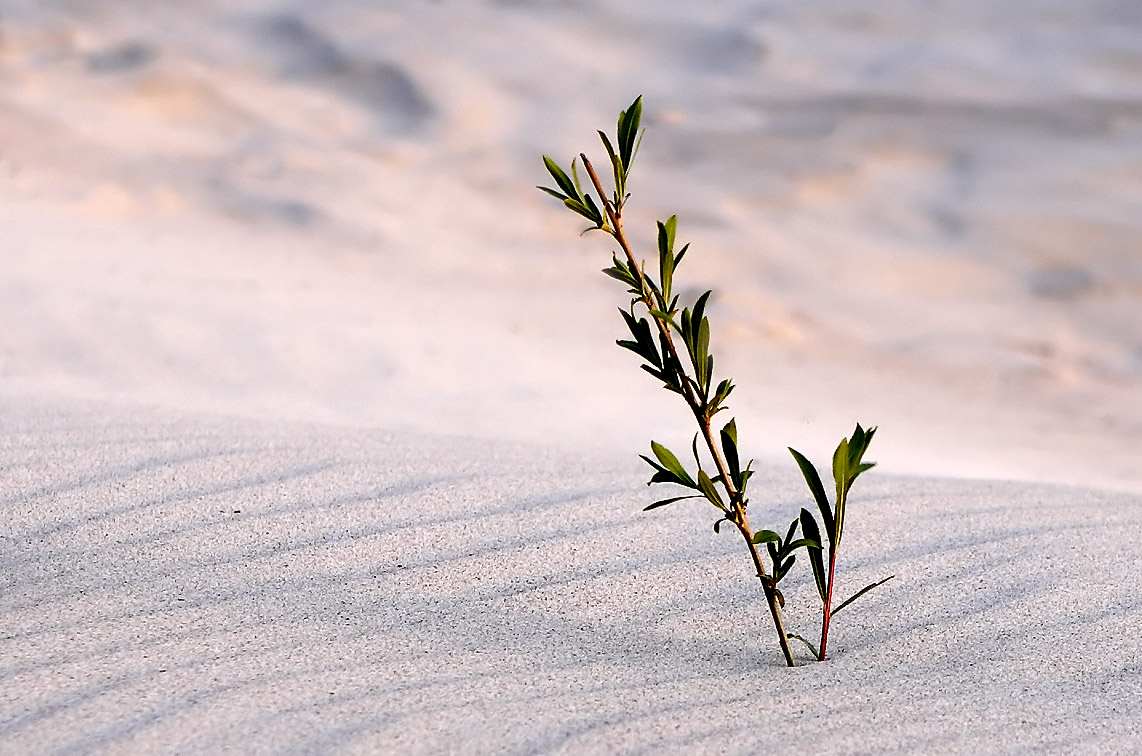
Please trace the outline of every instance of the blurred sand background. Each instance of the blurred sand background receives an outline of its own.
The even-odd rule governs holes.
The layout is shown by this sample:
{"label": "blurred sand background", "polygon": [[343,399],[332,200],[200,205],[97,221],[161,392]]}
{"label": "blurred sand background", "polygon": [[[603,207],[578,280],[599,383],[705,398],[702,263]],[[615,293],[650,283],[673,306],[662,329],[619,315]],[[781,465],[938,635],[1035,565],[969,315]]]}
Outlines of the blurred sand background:
{"label": "blurred sand background", "polygon": [[1142,10],[1132,2],[782,3],[568,2],[84,2],[0,5],[0,181],[4,272],[0,279],[0,386],[6,391],[117,398],[251,415],[641,450],[649,434],[687,438],[686,419],[611,342],[621,334],[615,285],[598,273],[611,252],[603,237],[576,238],[577,221],[532,187],[547,180],[538,158],[600,152],[594,135],[639,93],[646,97],[648,131],[634,176],[628,226],[641,242],[652,241],[653,220],[675,213],[693,250],[682,280],[695,292],[713,287],[715,352],[739,385],[734,404],[747,446],[763,458],[777,458],[789,443],[825,451],[857,421],[882,425],[880,457],[894,471],[1049,480],[1142,491]]}
{"label": "blurred sand background", "polygon": [[[0,752],[758,753],[799,746],[818,752],[1139,751],[1142,485],[1142,4],[1128,0],[706,2],[642,1],[325,2],[0,0]],[[882,427],[870,456],[880,463],[850,514],[845,590],[894,573],[899,576],[838,621],[834,660],[783,670],[739,544],[710,532],[710,512],[683,505],[649,516],[639,453],[651,437],[680,447],[691,437],[685,413],[619,349],[621,289],[601,274],[612,248],[533,186],[548,182],[538,156],[600,155],[594,133],[642,93],[647,131],[633,176],[626,227],[650,257],[655,219],[678,213],[680,239],[693,245],[679,278],[690,297],[712,287],[713,352],[739,386],[731,401],[745,452],[759,457],[758,518],[787,517],[806,501],[786,444],[822,460],[857,421]],[[793,626],[811,627],[814,590],[803,574],[788,587]],[[797,734],[778,744],[769,735],[779,723]]]}

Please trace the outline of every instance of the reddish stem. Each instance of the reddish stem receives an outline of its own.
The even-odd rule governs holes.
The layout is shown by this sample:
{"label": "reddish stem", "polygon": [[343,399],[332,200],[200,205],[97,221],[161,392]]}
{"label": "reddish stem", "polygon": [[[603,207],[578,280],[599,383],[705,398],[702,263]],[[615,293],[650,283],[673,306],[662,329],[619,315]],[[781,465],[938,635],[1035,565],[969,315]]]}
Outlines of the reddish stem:
{"label": "reddish stem", "polygon": [[830,559],[828,579],[825,602],[823,610],[823,619],[818,660],[823,662],[826,657],[826,649],[831,616],[831,607],[833,596],[834,577],[836,558],[836,550],[835,545],[830,551]]}

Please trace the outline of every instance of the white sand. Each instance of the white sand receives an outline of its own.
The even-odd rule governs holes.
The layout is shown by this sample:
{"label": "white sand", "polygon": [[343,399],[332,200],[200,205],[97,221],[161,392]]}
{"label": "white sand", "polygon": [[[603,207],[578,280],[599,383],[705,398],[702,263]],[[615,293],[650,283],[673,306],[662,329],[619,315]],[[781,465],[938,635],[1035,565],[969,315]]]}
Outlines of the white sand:
{"label": "white sand", "polygon": [[[1132,753],[1142,746],[1141,578],[1142,503],[1135,497],[1044,486],[896,478],[871,478],[850,510],[842,580],[850,590],[890,573],[898,577],[837,616],[830,662],[784,668],[762,600],[737,537],[713,535],[708,508],[680,507],[664,515],[636,511],[645,493],[629,465],[505,444],[245,422],[113,408],[28,402],[3,414],[4,589],[0,736],[6,753],[363,751],[367,753],[606,752],[1066,752]],[[803,494],[791,474],[767,471],[759,481],[755,517],[783,515]],[[810,632],[813,589],[802,575],[789,584],[790,624]]]}
{"label": "white sand", "polygon": [[[395,3],[3,1],[0,14],[0,752],[457,752],[1074,751],[1132,753],[1142,750],[1142,583],[1142,15],[1126,2],[870,3],[493,2]],[[695,503],[643,515],[649,495],[637,457],[651,437],[681,446],[690,437],[684,413],[615,347],[621,292],[600,274],[610,247],[538,192],[541,151],[569,160],[638,93],[646,94],[648,134],[636,166],[628,224],[639,245],[649,243],[654,220],[676,212],[693,251],[678,277],[692,294],[711,286],[715,353],[740,386],[732,401],[746,450],[761,461],[753,519],[780,525],[806,501],[785,445],[822,459],[855,421],[882,426],[871,454],[882,467],[859,483],[843,555],[845,587],[898,576],[839,616],[831,661],[784,670],[742,549]],[[790,623],[812,633],[812,587],[792,577]]]}

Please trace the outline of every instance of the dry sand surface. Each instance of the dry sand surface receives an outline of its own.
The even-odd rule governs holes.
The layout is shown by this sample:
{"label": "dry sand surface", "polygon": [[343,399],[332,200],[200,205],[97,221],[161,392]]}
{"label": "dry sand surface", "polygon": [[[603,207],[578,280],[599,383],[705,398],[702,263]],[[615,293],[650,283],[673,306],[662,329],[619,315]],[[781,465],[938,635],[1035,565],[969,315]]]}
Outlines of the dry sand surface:
{"label": "dry sand surface", "polygon": [[[3,412],[4,618],[0,732],[6,753],[360,752],[367,753],[1077,752],[1134,754],[1142,744],[1142,658],[1137,637],[1142,621],[1142,503],[1134,496],[1043,486],[879,476],[869,481],[848,517],[844,581],[850,590],[891,573],[898,577],[837,616],[832,660],[788,670],[773,643],[767,613],[737,538],[711,532],[712,513],[695,507],[650,517],[633,506],[645,496],[633,466],[597,457],[494,442],[238,421],[116,408],[26,402]],[[764,472],[754,516],[779,517],[803,499],[800,483],[786,470]],[[788,588],[791,626],[809,630],[814,588],[802,578]]]}
{"label": "dry sand surface", "polygon": [[[1142,751],[1142,5],[1124,0],[900,2],[400,2],[0,0],[0,753],[108,752],[639,753]],[[746,450],[759,458],[753,520],[784,523],[807,501],[785,445],[822,460],[855,421],[882,427],[870,454],[882,467],[858,483],[848,522],[842,593],[890,573],[898,577],[839,616],[831,661],[784,669],[743,550],[695,503],[642,514],[649,497],[638,459],[650,436],[677,446],[690,439],[685,414],[616,347],[622,293],[600,273],[611,248],[538,191],[541,152],[566,162],[640,92],[649,129],[635,168],[627,226],[649,257],[654,219],[679,214],[679,236],[694,247],[678,277],[690,297],[709,287],[718,366],[740,384],[732,402]],[[805,573],[790,578],[790,623],[808,632],[815,591]]]}

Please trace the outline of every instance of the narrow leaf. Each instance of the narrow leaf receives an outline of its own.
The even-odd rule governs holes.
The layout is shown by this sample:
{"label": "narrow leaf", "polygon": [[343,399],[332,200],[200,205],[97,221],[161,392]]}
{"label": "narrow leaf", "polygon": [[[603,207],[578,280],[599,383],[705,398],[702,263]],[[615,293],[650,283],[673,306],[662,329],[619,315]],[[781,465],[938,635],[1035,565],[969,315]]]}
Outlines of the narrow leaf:
{"label": "narrow leaf", "polygon": [[647,511],[686,499],[703,498],[703,497],[695,495],[689,495],[685,496],[675,497],[657,501],[643,508],[643,511]]}
{"label": "narrow leaf", "polygon": [[700,324],[704,317],[704,312],[709,299],[712,294],[712,291],[708,290],[699,297],[694,306],[692,313],[692,324]]}
{"label": "narrow leaf", "polygon": [[635,141],[637,137],[641,120],[642,106],[642,97],[638,96],[629,108],[620,113],[618,125],[618,134],[620,154],[623,163],[629,171],[636,145]]}
{"label": "narrow leaf", "polygon": [[652,451],[663,467],[674,474],[687,485],[691,487],[696,487],[694,482],[685,469],[671,451],[659,443],[652,441],[651,444]]}
{"label": "narrow leaf", "polygon": [[810,563],[814,577],[822,602],[826,601],[826,576],[824,571],[822,542],[818,526],[809,509],[802,508],[800,512],[802,531],[806,538],[815,541],[819,546],[807,546]]}
{"label": "narrow leaf", "polygon": [[835,616],[835,614],[858,598],[874,588],[887,582],[896,576],[893,575],[865,587],[832,610],[831,615]]}
{"label": "narrow leaf", "polygon": [[643,348],[641,344],[637,342],[626,340],[617,340],[616,344],[631,351],[649,361],[651,361],[643,352]]}
{"label": "narrow leaf", "polygon": [[666,233],[666,248],[672,252],[674,247],[677,223],[677,215],[673,215],[663,224],[662,224]]}
{"label": "narrow leaf", "polygon": [[559,166],[555,161],[545,155],[543,161],[548,171],[556,182],[559,187],[568,198],[578,197],[579,193],[576,189],[575,184]]}
{"label": "narrow leaf", "polygon": [[801,538],[786,544],[781,551],[782,554],[789,554],[802,547],[816,549],[820,549],[820,543],[816,540],[808,538]]}
{"label": "narrow leaf", "polygon": [[753,473],[751,469],[753,461],[752,458],[747,464],[746,469],[742,470],[737,480],[738,488],[744,499],[744,492],[747,486],[749,480]]}
{"label": "narrow leaf", "polygon": [[688,250],[690,245],[686,243],[682,248],[675,256],[675,260],[674,260],[676,269],[681,262]]}
{"label": "narrow leaf", "polygon": [[796,450],[790,447],[789,450],[796,461],[817,503],[827,535],[828,535],[831,547],[835,547],[836,540],[832,513],[831,508],[820,477],[816,469],[806,457]]}
{"label": "narrow leaf", "polygon": [[604,145],[609,157],[613,163],[618,159],[618,155],[615,150],[611,142],[605,132],[601,130],[596,131]]}
{"label": "narrow leaf", "polygon": [[725,510],[725,505],[714,484],[704,470],[698,470],[698,485],[710,502],[721,509]]}
{"label": "narrow leaf", "polygon": [[[789,527],[786,535],[781,544],[787,544],[791,541],[796,531],[796,529],[799,524],[799,520],[794,519]],[[786,547],[782,545],[782,552],[784,553]]]}
{"label": "narrow leaf", "polygon": [[841,499],[846,491],[846,483],[848,476],[849,450],[849,444],[848,439],[842,439],[835,451],[833,457],[833,477],[837,490],[837,499],[839,504]]}
{"label": "narrow leaf", "polygon": [[800,641],[806,645],[812,653],[814,658],[819,661],[820,657],[816,647],[810,642],[802,636],[788,632],[787,637],[791,639],[795,639]]}
{"label": "narrow leaf", "polygon": [[586,195],[585,199],[587,207],[590,213],[589,218],[595,222],[601,228],[604,222],[602,213],[590,195]]}
{"label": "narrow leaf", "polygon": [[657,309],[653,309],[648,312],[653,316],[663,321],[680,333],[683,331],[678,324],[669,314]]}
{"label": "narrow leaf", "polygon": [[740,460],[737,445],[737,432],[735,419],[731,419],[729,423],[722,429],[720,434],[723,450],[731,477],[735,482],[740,478]]}
{"label": "narrow leaf", "polygon": [[794,565],[796,561],[796,556],[790,556],[781,563],[780,566],[776,571],[776,580],[779,580],[785,576]]}
{"label": "narrow leaf", "polygon": [[672,279],[675,266],[675,262],[672,250],[672,242],[671,233],[663,223],[659,221],[658,229],[659,265],[663,299],[668,301],[671,297]]}
{"label": "narrow leaf", "polygon": [[547,187],[541,186],[535,187],[549,194],[562,202],[569,198],[563,193]]}
{"label": "narrow leaf", "polygon": [[712,366],[709,361],[709,343],[710,337],[709,324],[707,318],[702,318],[698,325],[694,346],[694,366],[700,384],[708,386]]}
{"label": "narrow leaf", "polygon": [[625,284],[632,287],[637,287],[636,283],[630,276],[626,269],[618,266],[604,269],[601,271],[608,276]]}

